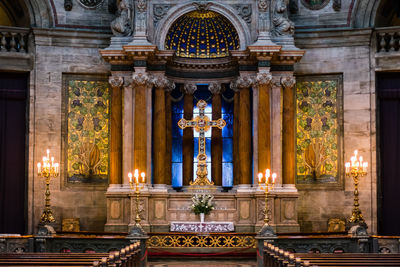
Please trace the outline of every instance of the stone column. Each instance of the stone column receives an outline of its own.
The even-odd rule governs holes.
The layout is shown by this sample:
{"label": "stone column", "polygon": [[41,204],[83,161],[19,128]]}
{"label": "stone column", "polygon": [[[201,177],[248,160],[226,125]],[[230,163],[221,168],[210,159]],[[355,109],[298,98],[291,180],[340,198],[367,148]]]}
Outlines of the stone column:
{"label": "stone column", "polygon": [[[211,149],[211,153],[212,167],[211,171],[212,177],[214,184],[218,186],[222,186],[222,130],[215,127],[212,128]],[[216,83],[211,83],[208,88],[212,94],[212,120],[216,120],[221,119],[222,115],[221,108],[222,110],[221,93],[221,85]]]}
{"label": "stone column", "polygon": [[252,158],[252,132],[251,125],[250,88],[252,85],[252,80],[249,76],[239,77],[232,86],[240,89],[239,124],[238,135],[239,137],[238,144],[239,176],[239,185],[246,185],[250,186],[252,183],[252,166],[251,162]]}
{"label": "stone column", "polygon": [[172,110],[170,92],[175,88],[175,84],[173,84],[173,89],[172,87],[168,87],[166,88],[165,97],[165,101],[166,109],[165,107],[166,119],[166,155],[165,176],[165,183],[168,185],[172,185]]}
{"label": "stone column", "polygon": [[154,104],[153,119],[153,147],[154,145],[153,154],[153,184],[158,185],[162,184],[166,184],[167,149],[166,138],[166,113],[165,92],[166,88],[175,86],[170,81],[163,76],[157,75],[153,80],[154,85],[155,89]]}
{"label": "stone column", "polygon": [[[183,130],[182,152],[183,154],[183,185],[186,186],[193,180],[193,165],[194,149],[193,132],[193,128],[187,128]],[[185,91],[184,100],[184,118],[188,120],[193,120],[193,94],[197,89],[197,85],[189,83],[184,85],[184,93]]]}
{"label": "stone column", "polygon": [[132,81],[133,86],[135,90],[135,95],[134,136],[134,169],[139,169],[140,172],[147,172],[147,127],[150,126],[146,123],[149,121],[147,117],[147,92],[152,86],[149,75],[145,71],[138,68],[133,74]]}
{"label": "stone column", "polygon": [[272,82],[272,75],[267,72],[259,72],[256,77],[256,85],[258,88],[258,94],[259,98],[258,105],[258,171],[263,173],[266,168],[271,169],[271,118],[270,93]]}
{"label": "stone column", "polygon": [[111,112],[110,135],[110,174],[109,172],[110,178],[109,184],[122,184],[122,88],[124,81],[123,77],[114,75],[109,78],[109,82],[111,86]]}
{"label": "stone column", "polygon": [[295,78],[292,76],[288,76],[286,77],[282,77],[280,81],[283,89],[283,123],[282,130],[283,134],[282,147],[282,166],[283,170],[282,173],[283,177],[282,183],[285,185],[294,185],[295,183],[294,178],[295,180],[295,101],[294,96]]}

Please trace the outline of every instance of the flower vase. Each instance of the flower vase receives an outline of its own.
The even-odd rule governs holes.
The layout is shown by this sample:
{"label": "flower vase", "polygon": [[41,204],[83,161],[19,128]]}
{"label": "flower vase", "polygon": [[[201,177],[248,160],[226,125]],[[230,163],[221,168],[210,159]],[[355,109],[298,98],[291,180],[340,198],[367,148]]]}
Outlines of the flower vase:
{"label": "flower vase", "polygon": [[204,213],[200,213],[200,222],[203,223],[204,223],[204,219],[205,215]]}

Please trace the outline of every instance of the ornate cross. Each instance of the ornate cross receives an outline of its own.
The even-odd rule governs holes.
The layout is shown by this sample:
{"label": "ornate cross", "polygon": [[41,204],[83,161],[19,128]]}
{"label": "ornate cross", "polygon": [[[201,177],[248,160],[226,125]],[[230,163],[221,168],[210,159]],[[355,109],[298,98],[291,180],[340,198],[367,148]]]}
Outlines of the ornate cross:
{"label": "ornate cross", "polygon": [[207,169],[207,165],[206,161],[207,157],[205,151],[205,133],[212,127],[218,127],[219,129],[223,129],[227,123],[221,118],[217,120],[212,120],[207,116],[205,114],[205,109],[207,105],[206,101],[200,100],[197,104],[199,111],[199,115],[191,120],[186,120],[183,118],[179,120],[178,125],[182,130],[188,127],[193,127],[195,131],[199,132],[199,152],[197,157],[198,161],[196,173],[197,177],[194,182],[191,182],[190,185],[197,185],[202,186],[209,185],[213,185],[214,183],[209,181],[207,177],[208,172]]}

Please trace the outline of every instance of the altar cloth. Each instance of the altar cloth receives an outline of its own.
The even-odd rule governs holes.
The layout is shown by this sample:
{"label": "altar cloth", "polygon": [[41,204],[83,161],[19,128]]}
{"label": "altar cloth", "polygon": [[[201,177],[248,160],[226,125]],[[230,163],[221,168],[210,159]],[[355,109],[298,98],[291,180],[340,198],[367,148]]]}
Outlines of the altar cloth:
{"label": "altar cloth", "polygon": [[171,232],[187,232],[212,233],[229,232],[233,232],[234,230],[234,226],[233,222],[202,222],[204,223],[198,222],[171,222],[170,229]]}

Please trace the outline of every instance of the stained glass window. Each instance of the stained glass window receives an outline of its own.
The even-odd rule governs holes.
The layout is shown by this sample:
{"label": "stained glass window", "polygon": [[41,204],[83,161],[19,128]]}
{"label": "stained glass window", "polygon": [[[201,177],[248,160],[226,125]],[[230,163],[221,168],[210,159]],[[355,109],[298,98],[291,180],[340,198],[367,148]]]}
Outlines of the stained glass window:
{"label": "stained glass window", "polygon": [[68,80],[67,85],[66,109],[67,115],[67,152],[67,182],[72,183],[105,183],[108,181],[109,161],[109,104],[110,99],[108,82],[104,81],[78,80]]}
{"label": "stained glass window", "polygon": [[222,158],[222,187],[233,187],[233,109],[234,105],[233,101],[234,93],[232,89],[228,88],[222,94],[222,118],[225,120],[226,124],[222,131],[222,146],[223,151]]}
{"label": "stained glass window", "polygon": [[308,81],[301,81],[297,82],[296,99],[297,116],[296,123],[297,128],[296,139],[296,147],[297,151],[296,156],[297,184],[322,184],[337,183],[339,178],[339,167],[338,152],[340,145],[338,116],[340,108],[340,100],[338,88],[338,80],[334,79],[325,79],[317,80],[313,79]]}
{"label": "stained glass window", "polygon": [[171,92],[172,112],[172,172],[172,187],[182,187],[182,170],[183,166],[182,147],[182,141],[183,131],[178,125],[178,121],[183,118],[184,112],[183,106],[184,104],[183,95],[180,91],[178,86]]}

